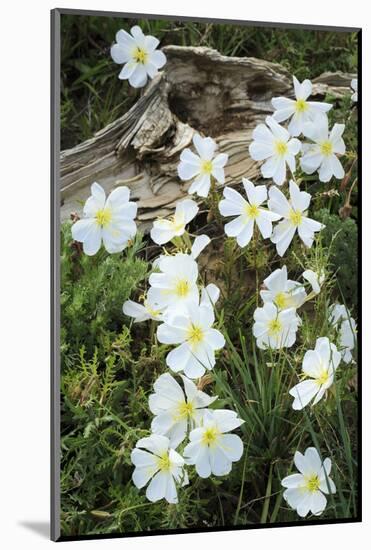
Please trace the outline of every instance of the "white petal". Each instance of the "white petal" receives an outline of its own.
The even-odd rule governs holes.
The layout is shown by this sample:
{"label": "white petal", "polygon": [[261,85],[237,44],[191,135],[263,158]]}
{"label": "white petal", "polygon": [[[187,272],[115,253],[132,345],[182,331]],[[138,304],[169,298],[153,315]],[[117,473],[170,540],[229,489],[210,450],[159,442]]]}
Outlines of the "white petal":
{"label": "white petal", "polygon": [[267,117],[266,118],[266,123],[270,128],[275,138],[282,141],[286,142],[288,141],[290,136],[288,132],[284,127],[277,123],[277,122],[273,117],[269,116]]}
{"label": "white petal", "polygon": [[210,237],[206,235],[201,235],[196,237],[192,245],[191,250],[191,255],[194,260],[199,256],[199,255],[211,241]]}
{"label": "white petal", "polygon": [[250,218],[242,230],[237,236],[237,242],[241,248],[242,248],[248,245],[252,237],[253,233],[254,225],[254,221]]}
{"label": "white petal", "polygon": [[312,150],[305,154],[303,156],[300,160],[300,164],[303,171],[308,174],[311,174],[318,169],[321,164],[324,156],[320,153],[319,148],[313,148]]}
{"label": "white petal", "polygon": [[177,492],[174,480],[171,474],[170,476],[169,474],[167,482],[167,486],[165,496],[166,501],[171,504],[177,504],[178,502]]}
{"label": "white petal", "polygon": [[305,100],[311,95],[312,91],[312,84],[310,80],[307,79],[303,81],[300,86],[300,95],[296,98]]}
{"label": "white petal", "polygon": [[320,181],[324,182],[328,182],[331,178],[333,174],[332,167],[331,158],[329,157],[324,157],[321,164],[319,171],[319,177]]}
{"label": "white petal", "polygon": [[311,199],[311,195],[305,191],[301,191],[296,183],[292,179],[289,184],[291,203],[294,209],[298,211],[302,212],[308,209]]}
{"label": "white petal", "polygon": [[[230,200],[224,199],[222,199],[219,203],[219,210],[223,217],[224,216],[237,216],[241,214],[243,210],[243,206],[242,205]],[[246,205],[246,200],[245,203]]]}
{"label": "white petal", "polygon": [[[161,395],[161,402],[156,402],[164,408],[168,408],[177,404],[180,402],[184,401],[184,395],[183,391],[181,387],[175,379],[168,373],[164,373],[155,381],[154,385],[154,389],[157,396],[157,400]],[[158,414],[155,409],[150,407],[151,412]]]}
{"label": "white petal", "polygon": [[149,35],[148,34],[145,38],[145,43],[144,41],[145,46],[145,50],[153,52],[156,49],[159,44],[159,40],[153,36]]}
{"label": "white petal", "polygon": [[189,148],[185,148],[182,152],[180,156],[180,160],[185,163],[200,167],[201,163],[201,160],[199,156],[198,156],[194,153]]}
{"label": "white petal", "polygon": [[256,222],[258,226],[263,238],[267,238],[271,237],[273,226],[272,228],[272,223],[268,216],[267,217],[265,211],[264,213],[260,213],[260,215],[256,218]]}
{"label": "white petal", "polygon": [[129,84],[135,88],[137,88],[145,86],[147,82],[147,73],[143,65],[138,63],[133,72],[129,78]]}
{"label": "white petal", "polygon": [[127,62],[131,58],[129,49],[124,46],[121,44],[114,44],[111,48],[111,56],[114,62],[118,64],[122,64]]}
{"label": "white petal", "polygon": [[165,497],[167,490],[168,481],[170,474],[165,472],[159,471],[153,478],[148,487],[146,491],[146,497],[152,502],[156,502],[161,499]]}
{"label": "white petal", "polygon": [[133,322],[140,322],[146,320],[150,318],[150,316],[147,312],[145,307],[141,304],[134,302],[130,300],[128,300],[124,303],[123,307],[123,311],[125,315],[129,316],[134,318],[136,320]]}
{"label": "white petal", "polygon": [[135,61],[129,60],[124,66],[120,72],[118,78],[121,80],[129,79],[131,77],[138,66],[138,65]]}
{"label": "white petal", "polygon": [[212,416],[217,425],[219,430],[223,433],[228,432],[242,425],[245,422],[236,415],[238,414],[233,411],[225,409],[217,409],[212,411]]}
{"label": "white petal", "polygon": [[217,330],[212,328],[207,331],[207,340],[210,345],[216,350],[223,348],[225,345],[225,339],[223,335]]}
{"label": "white petal", "polygon": [[140,439],[136,444],[136,448],[143,448],[151,452],[160,457],[164,455],[168,451],[169,445],[169,441],[167,437],[161,435],[152,434],[148,437],[145,437]]}
{"label": "white petal", "polygon": [[272,186],[269,190],[269,196],[268,205],[270,210],[282,216],[286,216],[290,212],[291,208],[289,203],[284,194],[276,187]]}
{"label": "white petal", "polygon": [[157,337],[160,343],[167,344],[177,344],[183,342],[186,336],[184,330],[180,328],[163,323],[163,324],[159,325],[157,329]]}
{"label": "white petal", "polygon": [[225,454],[222,449],[218,446],[210,446],[209,451],[209,457],[211,469],[212,473],[217,476],[221,476],[226,475],[231,471],[232,463]]}
{"label": "white petal", "polygon": [[132,47],[131,48],[135,46],[135,42],[133,38],[130,34],[125,31],[121,29],[117,32],[115,37],[117,42],[128,47]]}
{"label": "white petal", "polygon": [[[246,219],[242,216],[238,216],[238,217],[231,221],[226,224],[224,228],[226,235],[231,237],[235,237],[241,233],[241,232],[245,227],[247,223],[246,224]],[[248,220],[249,224],[253,223],[252,220]]]}
{"label": "white petal", "polygon": [[243,451],[243,445],[242,441],[240,437],[234,434],[223,434],[220,438],[220,442],[219,444],[222,449],[224,454],[228,457],[230,461],[234,462],[238,461],[242,457]]}
{"label": "white petal", "polygon": [[191,353],[189,347],[187,343],[184,343],[170,352],[169,352],[166,358],[166,363],[173,372],[178,372],[184,370],[188,364],[191,358]]}
{"label": "white petal", "polygon": [[91,256],[96,254],[100,248],[102,239],[102,233],[100,227],[95,223],[91,228],[88,234],[87,234],[83,243],[83,249],[85,254]]}
{"label": "white petal", "polygon": [[309,468],[310,468],[313,473],[319,474],[322,465],[320,457],[315,447],[310,447],[306,449],[304,456]]}
{"label": "white petal", "polygon": [[228,160],[228,154],[222,153],[221,153],[217,155],[212,161],[213,168],[223,168],[227,162]]}
{"label": "white petal", "polygon": [[292,240],[296,231],[296,228],[292,226],[289,222],[282,221],[274,228],[272,236],[271,241],[276,244],[277,253],[282,257],[284,255]]}
{"label": "white petal", "polygon": [[196,216],[199,209],[196,202],[190,199],[186,199],[177,203],[176,210],[176,216],[178,212],[183,214],[185,224],[187,224]]}
{"label": "white petal", "polygon": [[209,453],[208,448],[209,447],[205,446],[200,449],[200,450],[197,457],[197,461],[195,465],[196,467],[196,471],[201,478],[206,478],[210,476],[211,474],[211,469]]}
{"label": "white petal", "polygon": [[198,196],[203,197],[207,197],[207,196],[209,192],[211,183],[210,180],[210,175],[208,174],[204,174],[204,175],[197,177],[192,184],[189,189],[188,192],[190,194],[196,193]]}
{"label": "white petal", "polygon": [[249,147],[249,151],[250,155],[254,160],[259,161],[264,160],[270,157],[274,154],[274,148],[272,143],[270,141],[269,143],[257,141],[253,141]]}
{"label": "white petal", "polygon": [[330,159],[331,161],[331,166],[333,174],[337,179],[340,179],[344,178],[345,174],[343,167],[341,163],[338,158],[334,155],[331,155]]}
{"label": "white petal", "polygon": [[218,301],[220,294],[220,290],[215,284],[211,283],[205,287],[202,288],[201,293],[201,298],[200,305],[212,305],[212,306]]}
{"label": "white petal", "polygon": [[191,179],[200,173],[200,166],[195,164],[189,164],[191,163],[181,161],[177,168],[180,179],[187,181]]}
{"label": "white petal", "polygon": [[198,153],[203,160],[211,160],[214,154],[216,147],[216,143],[212,138],[208,137],[202,138],[199,134],[195,134],[193,138],[193,142],[196,149]]}
{"label": "white petal", "polygon": [[281,485],[286,488],[295,488],[299,487],[303,485],[305,481],[303,475],[301,474],[293,474],[286,477],[281,481]]}
{"label": "white petal", "polygon": [[150,61],[157,69],[161,69],[166,63],[167,60],[165,55],[162,51],[158,50],[150,54]]}
{"label": "white petal", "polygon": [[243,178],[242,181],[244,188],[250,204],[255,204],[253,205],[259,206],[267,200],[267,189],[265,185],[255,186],[252,182],[245,178]]}
{"label": "white petal", "polygon": [[295,410],[302,410],[314,397],[318,393],[319,387],[315,380],[304,380],[292,388],[289,392],[294,398],[294,400],[291,407]]}
{"label": "white petal", "polygon": [[312,513],[315,515],[321,515],[325,509],[326,507],[327,502],[326,497],[319,491],[315,491],[312,495],[310,508]]}

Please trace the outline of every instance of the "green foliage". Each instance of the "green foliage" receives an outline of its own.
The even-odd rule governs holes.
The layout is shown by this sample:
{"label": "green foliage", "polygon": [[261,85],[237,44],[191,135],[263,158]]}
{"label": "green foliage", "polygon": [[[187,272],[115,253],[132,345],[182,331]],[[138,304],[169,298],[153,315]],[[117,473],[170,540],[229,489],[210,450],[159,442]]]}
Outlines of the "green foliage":
{"label": "green foliage", "polygon": [[300,79],[313,78],[326,71],[356,71],[357,61],[356,34],[352,33],[255,27],[244,25],[200,23],[162,20],[139,20],[80,15],[61,15],[61,135],[62,149],[69,148],[90,137],[97,131],[126,112],[137,99],[140,92],[130,87],[127,82],[118,80],[118,66],[110,59],[110,48],[114,41],[116,32],[122,28],[128,31],[134,24],[139,24],[145,33],[155,35],[161,42],[162,46],[173,44],[188,46],[206,46],[217,50],[224,55],[258,57],[282,64]]}
{"label": "green foliage", "polygon": [[[330,255],[329,259],[335,270],[338,284],[344,297],[345,302],[347,306],[356,310],[357,306],[357,295],[358,291],[357,286],[358,279],[357,275],[358,267],[358,231],[356,222],[350,217],[343,220],[336,215],[331,213],[326,208],[315,212],[315,218],[327,227],[321,232],[321,236],[324,246],[330,247]],[[337,294],[340,289],[337,288]]]}
{"label": "green foliage", "polygon": [[66,223],[62,226],[61,237],[61,324],[62,328],[61,341],[62,353],[64,357],[77,354],[82,344],[91,355],[96,345],[106,349],[105,340],[110,333],[120,331],[124,320],[122,306],[125,301],[144,279],[147,273],[147,263],[135,256],[135,252],[141,246],[138,240],[126,254],[107,255],[102,249],[95,257],[90,257],[83,254],[80,245],[72,241],[70,223]]}

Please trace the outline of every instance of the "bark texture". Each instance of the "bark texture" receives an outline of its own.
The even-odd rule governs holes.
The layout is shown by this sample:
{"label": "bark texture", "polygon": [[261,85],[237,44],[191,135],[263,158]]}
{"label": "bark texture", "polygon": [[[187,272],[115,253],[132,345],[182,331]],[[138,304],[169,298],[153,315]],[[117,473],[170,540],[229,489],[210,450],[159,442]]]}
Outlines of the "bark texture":
{"label": "bark texture", "polygon": [[[163,71],[147,86],[139,99],[128,112],[98,132],[90,139],[69,150],[62,151],[60,160],[61,216],[62,220],[68,219],[72,211],[81,214],[82,204],[90,194],[90,185],[97,180],[108,192],[119,185],[127,185],[131,190],[131,197],[138,202],[138,219],[142,229],[146,229],[154,219],[171,213],[177,201],[187,195],[188,184],[179,180],[177,173],[180,153],[185,147],[192,146],[193,133],[200,132],[214,138],[220,151],[230,155],[226,170],[226,184],[237,185],[243,176],[254,180],[259,177],[259,164],[249,157],[248,146],[251,141],[251,134],[256,125],[272,113],[271,98],[282,95],[293,97],[291,76],[282,65],[255,58],[226,57],[209,48],[170,46],[163,49],[168,59]],[[328,92],[337,97],[349,92],[350,81],[355,75],[339,73],[325,73],[313,81],[313,98],[322,99]]]}

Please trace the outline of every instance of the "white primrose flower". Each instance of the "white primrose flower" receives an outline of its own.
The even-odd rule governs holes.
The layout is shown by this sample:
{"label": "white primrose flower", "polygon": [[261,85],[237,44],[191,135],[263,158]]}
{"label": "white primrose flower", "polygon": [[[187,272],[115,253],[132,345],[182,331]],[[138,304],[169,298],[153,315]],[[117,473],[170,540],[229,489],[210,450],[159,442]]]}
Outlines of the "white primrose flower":
{"label": "white primrose flower", "polygon": [[169,439],[162,435],[153,434],[148,437],[142,438],[136,443],[136,447],[131,454],[131,460],[135,467],[132,477],[133,482],[137,488],[141,489],[150,481],[146,491],[146,498],[152,502],[156,502],[164,498],[168,502],[174,504],[178,503],[176,484],[185,485],[188,483],[188,478],[184,468],[184,459],[174,449],[170,448]]}
{"label": "white primrose flower", "polygon": [[173,316],[167,315],[164,323],[159,326],[157,330],[157,337],[160,342],[166,344],[180,344],[180,346],[169,352],[166,358],[166,363],[170,369],[174,372],[184,371],[185,375],[193,379],[200,377],[204,374],[206,369],[211,370],[215,364],[215,351],[224,347],[225,343],[224,336],[217,330],[212,328],[215,318],[213,308],[207,305],[191,304],[188,305],[188,311],[182,314],[174,312]]}
{"label": "white primrose flower", "polygon": [[304,380],[292,388],[288,393],[294,397],[292,406],[294,410],[302,410],[313,398],[312,406],[319,402],[322,398],[327,390],[333,383],[335,371],[339,364],[341,359],[341,355],[338,351],[335,345],[331,343],[327,337],[322,337],[317,339],[314,350],[308,350],[304,356],[302,368],[303,372],[309,379]]}
{"label": "white primrose flower", "polygon": [[185,448],[183,454],[185,458],[186,464],[195,465],[196,471],[200,477],[207,478],[212,474],[216,476],[221,476],[226,475],[231,471],[233,462],[237,462],[241,457],[243,453],[243,443],[239,436],[227,433],[242,425],[244,421],[237,417],[236,413],[229,410],[219,409],[205,412],[202,426],[198,427],[191,431],[189,438],[190,442]]}
{"label": "white primrose flower", "polygon": [[295,93],[295,100],[284,97],[272,98],[272,104],[275,110],[273,117],[277,122],[281,122],[291,118],[288,128],[289,133],[293,136],[299,136],[303,131],[303,125],[308,122],[312,121],[318,116],[324,116],[332,108],[332,104],[319,102],[307,101],[312,92],[312,84],[310,80],[306,79],[301,84],[293,75],[293,81]]}
{"label": "white primrose flower", "polygon": [[178,174],[181,180],[187,181],[192,179],[194,180],[188,190],[189,195],[195,193],[201,197],[207,197],[210,189],[212,175],[219,184],[223,185],[225,181],[224,167],[228,160],[228,154],[221,153],[215,156],[217,145],[213,139],[209,137],[202,138],[199,134],[195,134],[193,138],[194,147],[196,148],[197,154],[193,153],[189,148],[184,149],[180,156],[180,162],[178,166]]}
{"label": "white primrose flower", "polygon": [[261,167],[261,172],[264,178],[272,178],[277,185],[282,185],[286,179],[286,162],[290,170],[293,174],[296,169],[295,155],[298,154],[301,148],[301,144],[299,140],[291,137],[288,131],[277,123],[272,116],[266,117],[266,124],[259,124],[254,130],[252,136],[253,140],[249,147],[249,151],[252,158],[257,161],[266,160]]}
{"label": "white primrose flower", "polygon": [[269,238],[272,233],[272,221],[280,220],[281,216],[276,214],[261,206],[267,199],[267,191],[266,186],[255,186],[252,182],[247,179],[243,178],[242,181],[248,200],[235,190],[227,187],[223,190],[224,199],[219,202],[219,207],[220,213],[224,216],[237,216],[234,220],[226,224],[224,229],[226,234],[231,237],[236,237],[237,243],[242,247],[247,246],[253,236],[254,224],[256,223],[263,238]]}
{"label": "white primrose flower", "polygon": [[90,256],[95,255],[101,247],[102,240],[107,253],[116,253],[120,252],[126,248],[128,241],[135,236],[137,229],[134,220],[137,213],[137,204],[129,201],[130,192],[128,188],[124,186],[114,189],[107,198],[104,189],[96,182],[91,185],[91,195],[87,200],[83,209],[83,218],[75,222],[71,228],[72,236],[75,241],[82,242],[84,253]]}
{"label": "white primrose flower", "polygon": [[169,437],[171,447],[176,448],[186,437],[188,430],[200,425],[207,407],[217,399],[217,397],[211,397],[205,393],[197,389],[197,386],[190,380],[184,376],[182,376],[185,394],[178,383],[168,372],[160,376],[156,381],[154,385],[155,392],[149,396],[149,407],[152,413],[156,415],[151,424],[151,429],[153,433]]}
{"label": "white primrose flower", "polygon": [[265,303],[274,303],[280,311],[291,308],[299,308],[304,302],[307,296],[304,287],[296,281],[289,280],[287,276],[287,267],[283,266],[281,269],[277,269],[273,272],[263,281],[265,289],[260,291],[260,295],[264,302]]}
{"label": "white primrose flower", "polygon": [[154,78],[157,74],[159,69],[165,65],[166,61],[166,57],[163,52],[156,49],[159,44],[159,40],[151,35],[145,36],[139,26],[133,26],[130,31],[130,34],[123,30],[119,30],[116,35],[116,42],[111,48],[111,56],[114,62],[118,64],[124,64],[124,66],[119,74],[119,79],[124,80],[128,79],[131,86],[138,88],[145,86],[149,77]]}
{"label": "white primrose flower", "polygon": [[322,514],[326,507],[327,501],[325,494],[336,494],[336,489],[335,484],[329,476],[331,471],[331,459],[327,458],[322,462],[317,450],[313,447],[308,447],[303,455],[298,451],[295,452],[294,461],[296,467],[300,473],[287,476],[281,482],[282,486],[286,488],[283,495],[286,502],[297,512],[300,517],[306,517],[309,512],[317,516]]}
{"label": "white primrose flower", "polygon": [[197,286],[198,268],[196,261],[190,255],[182,253],[178,253],[172,256],[161,255],[155,265],[160,272],[151,274],[149,278],[149,283],[151,287],[148,292],[148,299],[153,303],[157,303],[160,309],[174,310],[178,312],[184,311],[189,303],[199,303],[199,291]]}
{"label": "white primrose flower", "polygon": [[351,88],[352,88],[354,92],[351,97],[351,99],[353,102],[357,102],[358,100],[358,79],[356,78],[351,80]]}
{"label": "white primrose flower", "polygon": [[279,349],[285,347],[290,347],[295,343],[297,330],[300,323],[300,320],[296,313],[295,308],[286,309],[280,312],[274,303],[266,303],[263,307],[255,309],[254,316],[253,334],[257,340],[257,346],[261,349],[271,348],[272,349]]}
{"label": "white primrose flower", "polygon": [[196,216],[199,209],[196,203],[193,200],[187,199],[177,203],[175,212],[171,219],[158,219],[153,223],[153,227],[150,234],[153,241],[158,244],[162,245],[170,241],[176,236],[180,236],[184,234],[186,225]]}
{"label": "white primrose flower", "polygon": [[131,300],[127,300],[123,305],[123,313],[126,315],[134,318],[134,323],[142,322],[146,320],[150,319],[158,321],[162,319],[163,310],[156,304],[152,303],[147,299],[145,299],[143,304],[138,303]]}
{"label": "white primrose flower", "polygon": [[342,138],[345,126],[344,124],[335,124],[329,134],[327,117],[320,117],[313,122],[305,124],[303,130],[304,135],[313,141],[313,144],[303,144],[303,155],[301,158],[301,167],[305,173],[311,174],[318,170],[319,174],[319,180],[323,182],[328,182],[333,175],[338,179],[342,179],[345,173],[341,163],[336,155],[343,155],[345,152],[345,144]]}
{"label": "white primrose flower", "polygon": [[325,275],[323,271],[319,272],[320,273],[315,272],[312,270],[305,270],[302,275],[304,279],[305,279],[311,284],[313,292],[316,295],[320,293],[321,289],[322,286],[325,280]]}
{"label": "white primrose flower", "polygon": [[297,184],[292,179],[289,184],[290,196],[289,201],[280,190],[276,186],[270,187],[268,205],[270,210],[279,214],[284,218],[279,224],[275,226],[271,240],[276,246],[278,254],[282,257],[289,246],[296,232],[298,232],[299,237],[307,247],[311,247],[314,239],[314,233],[320,231],[324,226],[319,222],[307,217],[307,211],[312,196],[308,193],[300,190]]}
{"label": "white primrose flower", "polygon": [[349,363],[353,360],[352,352],[356,343],[356,331],[357,329],[355,320],[350,315],[344,305],[337,304],[333,304],[330,309],[329,321],[338,329],[340,351],[342,358],[345,363]]}

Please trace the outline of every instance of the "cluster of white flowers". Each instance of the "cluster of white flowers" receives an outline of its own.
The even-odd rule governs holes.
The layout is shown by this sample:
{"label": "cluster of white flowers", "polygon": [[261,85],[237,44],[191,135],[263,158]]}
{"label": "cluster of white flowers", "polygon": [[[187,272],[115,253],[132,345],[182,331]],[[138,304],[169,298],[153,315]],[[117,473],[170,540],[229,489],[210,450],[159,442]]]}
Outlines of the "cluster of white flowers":
{"label": "cluster of white flowers", "polygon": [[[261,168],[263,178],[272,178],[275,183],[280,186],[286,181],[287,175],[286,164],[293,176],[296,172],[297,166],[296,156],[300,154],[300,167],[307,175],[319,171],[319,181],[327,182],[334,176],[339,179],[344,178],[344,170],[337,156],[345,154],[345,146],[342,136],[345,127],[344,124],[335,124],[329,133],[327,112],[332,108],[332,104],[311,101],[307,100],[312,92],[312,84],[308,79],[301,83],[293,76],[295,99],[281,97],[272,99],[272,104],[275,111],[272,116],[266,118],[265,124],[258,124],[253,133],[253,140],[249,149],[251,157],[258,161],[265,161]],[[311,141],[302,143],[296,137],[302,135]],[[287,129],[278,123],[286,121],[290,119]]]}
{"label": "cluster of white flowers", "polygon": [[[183,383],[183,388],[170,373],[164,373],[154,382],[154,393],[149,396],[149,407],[154,416],[151,425],[152,435],[139,441],[132,454],[132,460],[135,467],[133,480],[138,489],[149,483],[146,493],[148,500],[155,501],[165,498],[170,504],[178,501],[177,488],[188,483],[186,466],[193,465],[199,476],[205,478],[211,475],[221,476],[230,473],[233,463],[241,458],[243,451],[243,443],[238,435],[227,433],[241,426],[243,422],[234,411],[208,407],[217,400],[199,389],[193,380],[199,379],[216,365],[216,352],[225,346],[225,338],[216,327],[214,307],[220,295],[218,287],[212,283],[206,286],[199,285],[199,271],[196,259],[211,240],[207,235],[201,235],[195,238],[192,245],[186,226],[198,212],[197,204],[193,200],[187,199],[177,203],[174,216],[170,219],[155,220],[151,233],[152,240],[161,245],[170,242],[176,245],[175,253],[166,252],[156,259],[149,280],[149,288],[143,305],[127,300],[123,307],[124,314],[134,317],[135,322],[151,319],[158,321],[157,338],[160,343],[175,346],[166,356],[166,364],[173,373],[179,373]],[[185,438],[190,441],[184,444]]]}
{"label": "cluster of white flowers", "polygon": [[[149,407],[154,416],[151,426],[152,435],[139,441],[131,456],[136,467],[133,476],[134,484],[140,489],[150,481],[146,493],[148,499],[154,501],[164,498],[171,503],[177,502],[176,485],[181,486],[189,482],[185,465],[195,465],[196,472],[202,477],[227,475],[230,471],[233,463],[241,458],[243,451],[242,441],[237,435],[227,433],[244,423],[232,410],[208,408],[217,398],[208,395],[199,389],[192,379],[198,379],[215,366],[215,352],[225,346],[225,340],[221,332],[214,327],[215,321],[214,306],[219,296],[219,290],[214,283],[200,288],[198,284],[199,273],[196,258],[210,240],[207,236],[199,236],[194,242],[190,253],[178,251],[174,254],[161,255],[155,262],[154,271],[149,278],[149,288],[144,306],[127,300],[124,305],[124,312],[134,317],[136,322],[150,318],[160,321],[157,331],[157,338],[160,343],[177,346],[167,354],[166,363],[173,373],[180,373],[184,389],[170,373],[163,373],[154,384],[154,392],[149,398]],[[150,233],[157,238],[158,221]],[[189,442],[180,453],[179,448],[187,437]],[[177,207],[176,215],[183,210],[182,203]],[[181,222],[184,231],[184,217]]]}
{"label": "cluster of white flowers", "polygon": [[[154,242],[161,246],[171,242],[172,248],[163,252],[154,262],[148,289],[141,304],[128,299],[123,306],[123,312],[137,323],[149,320],[158,322],[157,341],[173,348],[166,354],[166,365],[172,371],[159,375],[149,399],[149,408],[153,416],[150,435],[139,440],[131,455],[134,470],[132,479],[138,489],[147,486],[146,496],[152,502],[164,499],[170,503],[178,503],[178,488],[188,484],[187,466],[193,466],[200,477],[227,475],[244,452],[240,436],[230,432],[244,424],[234,411],[215,408],[216,397],[202,391],[204,374],[214,368],[218,352],[225,346],[225,339],[216,322],[215,306],[221,292],[215,284],[202,286],[196,259],[211,240],[206,234],[192,238],[186,228],[200,210],[193,199],[184,199],[177,204],[172,218],[155,220],[150,234]],[[284,256],[296,233],[306,247],[312,247],[315,235],[324,226],[307,216],[312,195],[300,189],[294,178],[299,168],[307,175],[318,171],[319,180],[327,183],[333,176],[341,180],[345,173],[337,155],[344,155],[343,124],[335,124],[329,132],[327,112],[332,108],[331,104],[307,100],[313,91],[309,79],[301,83],[293,76],[295,99],[280,97],[272,99],[274,113],[254,129],[249,149],[252,159],[264,162],[261,167],[262,178],[272,179],[275,185],[256,185],[247,179],[242,179],[245,196],[230,187],[225,187],[218,208],[222,216],[234,218],[225,225],[226,236],[235,238],[240,247],[246,247],[258,234],[274,243],[279,256]],[[263,304],[254,311],[253,335],[260,350],[293,347],[302,322],[297,310],[306,302],[319,294],[326,278],[322,269],[306,269],[302,274],[303,282],[289,280],[286,264],[268,276],[260,293]],[[72,238],[82,243],[84,254],[95,255],[103,244],[108,253],[122,252],[135,236],[137,205],[129,200],[130,194],[128,187],[118,187],[106,198],[104,189],[97,183],[92,183],[90,196],[84,206],[83,217],[72,225]],[[329,322],[334,328],[336,345],[326,337],[318,337],[315,346],[304,354],[299,382],[289,390],[294,411],[316,405],[333,383],[340,361],[351,362],[355,339],[356,325],[344,305],[335,304],[330,308]],[[282,481],[285,501],[301,516],[322,514],[326,506],[326,494],[335,493],[336,489],[330,477],[331,461],[328,457],[322,462],[317,449],[310,447],[303,454],[295,452],[294,463],[300,473],[287,476]],[[158,48],[159,42],[154,36],[145,36],[137,25],[129,33],[120,29],[110,53],[114,62],[124,65],[118,77],[136,88],[143,87],[166,63],[166,56]],[[224,185],[228,154],[217,152],[217,144],[212,138],[194,134],[193,139],[194,152],[188,147],[181,152],[178,168],[178,178],[189,183],[188,194],[206,198],[215,185]],[[354,93],[351,100],[357,101],[357,80],[351,82]],[[278,189],[288,180],[287,191]],[[300,135],[310,141],[301,143]]]}

